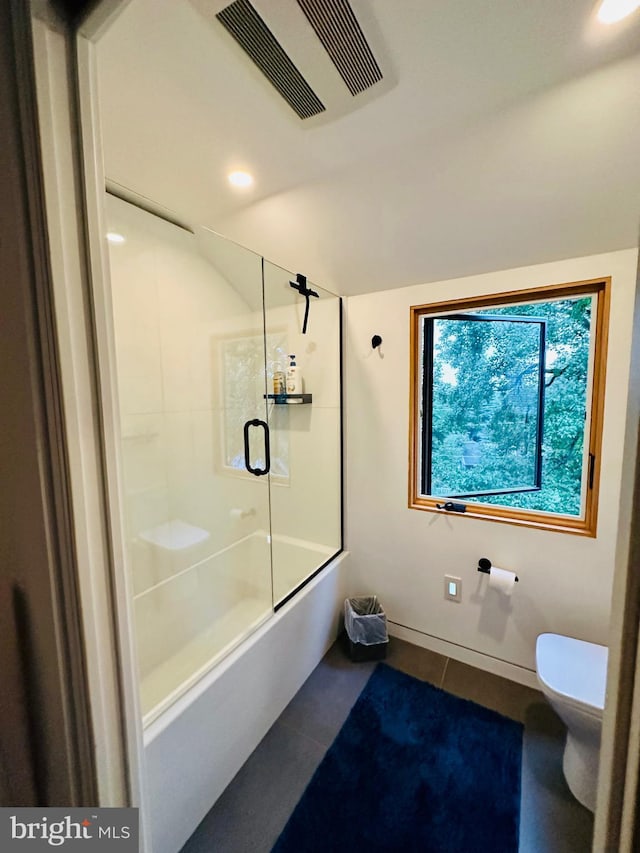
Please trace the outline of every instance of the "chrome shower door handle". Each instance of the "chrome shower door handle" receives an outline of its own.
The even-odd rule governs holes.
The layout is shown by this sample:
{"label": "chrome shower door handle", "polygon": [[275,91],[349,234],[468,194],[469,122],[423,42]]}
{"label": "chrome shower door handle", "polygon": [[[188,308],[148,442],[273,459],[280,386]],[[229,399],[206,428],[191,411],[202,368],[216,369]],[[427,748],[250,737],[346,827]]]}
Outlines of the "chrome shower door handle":
{"label": "chrome shower door handle", "polygon": [[[269,429],[268,424],[264,421],[256,418],[247,421],[244,425],[244,453],[246,470],[257,476],[261,476],[269,473],[270,467],[270,452]],[[265,452],[265,468],[260,468],[251,466],[250,453],[249,431],[251,427],[262,427],[264,430]]]}

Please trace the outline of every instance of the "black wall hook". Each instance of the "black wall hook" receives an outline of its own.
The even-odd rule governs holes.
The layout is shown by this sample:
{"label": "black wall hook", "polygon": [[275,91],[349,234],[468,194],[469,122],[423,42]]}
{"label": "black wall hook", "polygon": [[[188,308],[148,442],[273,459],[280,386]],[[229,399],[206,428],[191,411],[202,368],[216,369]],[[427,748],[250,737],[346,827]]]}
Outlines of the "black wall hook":
{"label": "black wall hook", "polygon": [[374,349],[378,347],[382,344],[382,338],[381,336],[376,334],[372,337],[371,342],[372,348]]}
{"label": "black wall hook", "polygon": [[305,297],[305,310],[302,328],[302,334],[306,334],[310,306],[309,297],[311,296],[319,298],[319,294],[307,287],[307,278],[303,274],[297,273],[296,276],[296,282],[290,281],[290,286],[298,291],[301,295]]}

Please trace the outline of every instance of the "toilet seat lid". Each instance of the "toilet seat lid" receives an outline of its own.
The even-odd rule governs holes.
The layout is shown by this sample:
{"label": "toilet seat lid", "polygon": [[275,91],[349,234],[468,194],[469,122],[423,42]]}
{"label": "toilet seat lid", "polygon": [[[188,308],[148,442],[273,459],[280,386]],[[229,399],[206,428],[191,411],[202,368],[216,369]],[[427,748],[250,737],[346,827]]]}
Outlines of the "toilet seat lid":
{"label": "toilet seat lid", "polygon": [[607,647],[572,638],[546,632],[538,637],[536,647],[536,661],[538,676],[542,683],[557,694],[600,711],[604,710],[608,651]]}

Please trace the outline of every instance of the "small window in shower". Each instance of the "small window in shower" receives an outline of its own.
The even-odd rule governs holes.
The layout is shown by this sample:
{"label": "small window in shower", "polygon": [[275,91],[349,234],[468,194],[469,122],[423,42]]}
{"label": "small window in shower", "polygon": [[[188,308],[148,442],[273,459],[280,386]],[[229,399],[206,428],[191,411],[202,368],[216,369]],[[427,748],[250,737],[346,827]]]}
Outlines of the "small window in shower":
{"label": "small window in shower", "polygon": [[[265,393],[270,393],[273,386],[273,374],[280,364],[286,364],[286,350],[285,335],[268,334],[266,340],[268,368],[265,387],[264,354],[265,338],[260,334],[248,334],[219,341],[219,380],[221,388],[221,451],[224,470],[246,473],[243,438],[247,408],[263,417],[265,412]],[[270,475],[284,482],[289,476],[289,432],[272,424],[270,431]],[[263,468],[266,460],[259,454],[252,460],[255,467]]]}

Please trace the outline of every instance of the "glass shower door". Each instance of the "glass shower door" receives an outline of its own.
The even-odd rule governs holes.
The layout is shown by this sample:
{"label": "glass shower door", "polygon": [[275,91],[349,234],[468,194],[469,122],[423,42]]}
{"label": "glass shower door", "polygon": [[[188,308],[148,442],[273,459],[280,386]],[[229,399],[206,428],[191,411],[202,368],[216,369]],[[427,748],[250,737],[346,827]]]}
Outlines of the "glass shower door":
{"label": "glass shower door", "polygon": [[118,238],[109,243],[114,338],[117,367],[123,506],[130,579],[133,598],[141,694],[145,724],[151,721],[272,613],[268,475],[266,417],[261,257],[203,229],[190,232],[112,196],[106,196],[109,231]]}
{"label": "glass shower door", "polygon": [[[110,235],[109,251],[120,422],[121,483],[144,719],[148,724],[272,614],[276,608],[341,549],[340,298],[202,227],[193,232],[108,194],[105,204]],[[293,355],[302,378],[300,387],[282,387]]]}
{"label": "glass shower door", "polygon": [[[274,606],[281,604],[333,556],[342,549],[341,469],[341,406],[340,361],[341,311],[340,298],[289,271],[264,261],[265,337],[266,343],[268,416],[271,444],[271,470],[270,475],[273,587]],[[280,393],[280,375],[286,374],[293,360],[298,374],[298,386],[292,381],[284,394]]]}

